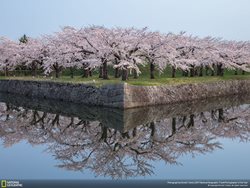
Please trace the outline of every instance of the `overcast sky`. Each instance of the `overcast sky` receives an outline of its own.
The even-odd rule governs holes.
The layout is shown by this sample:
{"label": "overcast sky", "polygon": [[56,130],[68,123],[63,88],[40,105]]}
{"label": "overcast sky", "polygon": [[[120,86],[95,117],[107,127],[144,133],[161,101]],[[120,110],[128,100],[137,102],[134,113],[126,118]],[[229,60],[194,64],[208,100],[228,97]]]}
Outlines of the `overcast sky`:
{"label": "overcast sky", "polygon": [[250,40],[250,0],[0,0],[0,36],[5,36],[13,39],[17,39],[24,34],[33,37],[39,36],[43,34],[51,34],[59,30],[63,26],[72,26],[79,27],[91,25],[102,25],[108,27],[118,26],[127,27],[135,27],[139,28],[147,26],[151,30],[157,30],[163,32],[172,32],[177,33],[181,31],[186,31],[190,34],[201,36],[205,36],[210,35],[216,37],[222,37],[231,40]]}

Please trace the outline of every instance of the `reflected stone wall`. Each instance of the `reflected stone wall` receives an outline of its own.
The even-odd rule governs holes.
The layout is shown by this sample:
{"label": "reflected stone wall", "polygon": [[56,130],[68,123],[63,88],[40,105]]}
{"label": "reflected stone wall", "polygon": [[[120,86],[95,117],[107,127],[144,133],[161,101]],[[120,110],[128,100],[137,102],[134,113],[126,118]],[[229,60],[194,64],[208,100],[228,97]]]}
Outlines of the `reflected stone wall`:
{"label": "reflected stone wall", "polygon": [[223,97],[211,98],[204,100],[198,100],[179,103],[163,105],[127,109],[111,108],[95,106],[90,106],[79,104],[61,101],[45,99],[41,99],[25,97],[21,95],[2,93],[0,91],[0,101],[13,106],[18,107],[22,107],[26,109],[48,113],[55,114],[59,114],[66,117],[77,117],[86,121],[96,121],[101,122],[103,126],[116,129],[122,132],[125,132],[139,125],[147,124],[152,122],[157,121],[168,118],[176,117],[180,116],[181,117],[203,112],[211,112],[212,110],[236,107],[245,104],[250,104],[250,95],[238,95],[227,97]]}

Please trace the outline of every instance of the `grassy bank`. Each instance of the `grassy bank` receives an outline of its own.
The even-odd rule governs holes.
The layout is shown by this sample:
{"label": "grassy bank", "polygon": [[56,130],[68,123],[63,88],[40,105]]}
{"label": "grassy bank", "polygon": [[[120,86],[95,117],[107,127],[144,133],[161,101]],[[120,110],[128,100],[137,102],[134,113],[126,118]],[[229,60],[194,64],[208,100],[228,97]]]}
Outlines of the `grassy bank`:
{"label": "grassy bank", "polygon": [[[214,76],[192,77],[183,77],[181,71],[179,70],[176,71],[176,78],[171,78],[171,68],[166,68],[163,73],[159,73],[156,69],[155,74],[155,79],[150,79],[149,66],[140,67],[142,74],[135,80],[132,75],[129,75],[129,79],[125,82],[132,85],[152,86],[153,85],[159,86],[157,85],[172,84],[170,85],[180,84],[197,83],[210,82],[214,82],[224,80],[250,79],[250,73],[246,73],[242,76],[240,71],[237,73],[240,75],[235,75],[235,72],[232,70],[225,70],[223,77],[219,76]],[[35,77],[29,76],[23,76],[26,75],[31,75],[30,71],[26,72],[22,72],[16,71],[11,72],[12,76],[8,77],[0,76],[0,80],[9,80],[7,79],[23,80],[49,81],[57,82],[70,83],[76,84],[79,83],[92,84],[98,86],[109,84],[114,84],[125,83],[119,78],[114,78],[114,69],[111,67],[109,67],[108,72],[109,76],[109,80],[104,80],[100,78],[98,72],[94,71],[92,77],[82,78],[82,70],[74,70],[74,76],[73,80],[70,76],[70,72],[69,69],[65,69],[61,74],[60,78],[56,78],[53,74],[51,76],[45,77],[39,72],[40,76]]]}
{"label": "grassy bank", "polygon": [[[250,75],[249,74],[243,75],[232,75],[226,74],[226,75],[222,77],[218,76],[214,76],[192,77],[183,77],[171,78],[167,77],[159,76],[154,79],[149,79],[148,76],[141,76],[137,79],[131,78],[129,78],[129,80],[125,82],[132,85],[140,85],[144,86],[149,85],[147,86],[157,85],[155,86],[167,84],[172,85],[180,84],[199,83],[215,82],[225,80],[235,80],[250,79]],[[49,81],[67,83],[71,83],[75,84],[79,83],[92,84],[98,86],[104,85],[107,84],[114,84],[125,83],[119,78],[115,78],[112,76],[109,77],[109,80],[105,80],[98,78],[98,75],[94,75],[91,77],[87,78],[83,78],[80,76],[75,76],[73,79],[68,76],[63,75],[59,78],[51,77],[46,77],[40,76],[36,77],[26,76],[16,76],[6,77],[2,76],[1,75],[0,80],[10,80],[8,79],[17,80],[26,80],[45,81]]]}

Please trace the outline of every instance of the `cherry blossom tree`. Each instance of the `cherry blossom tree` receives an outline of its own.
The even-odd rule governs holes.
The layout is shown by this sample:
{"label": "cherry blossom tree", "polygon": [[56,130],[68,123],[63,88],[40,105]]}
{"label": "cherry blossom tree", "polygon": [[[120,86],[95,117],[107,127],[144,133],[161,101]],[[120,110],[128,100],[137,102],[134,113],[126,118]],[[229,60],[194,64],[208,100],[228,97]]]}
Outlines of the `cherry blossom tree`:
{"label": "cherry blossom tree", "polygon": [[174,58],[176,54],[176,51],[173,45],[176,38],[173,34],[170,33],[166,35],[164,35],[158,32],[148,32],[146,37],[143,42],[145,42],[144,43],[140,51],[140,57],[144,57],[144,59],[143,60],[149,63],[150,71],[150,78],[153,79],[155,78],[154,74],[155,66],[157,66],[158,70],[161,72],[169,65],[173,64]]}
{"label": "cherry blossom tree", "polygon": [[45,44],[43,43],[42,39],[26,38],[26,42],[24,44],[23,42],[19,44],[20,46],[20,56],[22,57],[18,63],[21,65],[24,65],[26,68],[31,69],[32,75],[33,76],[37,76],[37,69],[39,69],[42,67],[44,58],[46,54],[45,48]]}
{"label": "cherry blossom tree", "polygon": [[141,73],[139,69],[139,65],[143,66],[146,62],[142,60],[139,55],[142,48],[144,44],[143,41],[146,37],[146,28],[141,29],[129,28],[128,29],[116,28],[113,32],[114,39],[115,39],[112,44],[113,44],[113,55],[115,58],[115,63],[114,67],[116,70],[120,70],[122,73],[122,80],[124,81],[128,79],[128,75],[129,71],[134,73],[134,78],[136,78]]}
{"label": "cherry blossom tree", "polygon": [[183,76],[187,76],[190,72],[190,77],[197,76],[203,76],[204,67],[207,75],[210,69],[212,76],[217,71],[217,76],[223,76],[224,69],[235,70],[235,74],[239,69],[243,73],[250,72],[249,41],[229,41],[218,38],[208,37],[202,38],[186,34],[182,31],[180,34],[164,33],[148,31],[147,28],[140,29],[132,28],[107,28],[100,26],[91,26],[78,29],[71,27],[65,27],[60,31],[53,34],[35,38],[24,37],[20,43],[1,37],[0,46],[1,55],[0,60],[0,68],[7,75],[10,70],[14,70],[23,66],[31,71],[35,77],[37,69],[42,69],[45,76],[54,72],[57,78],[64,69],[69,69],[72,77],[74,69],[82,69],[84,73],[84,77],[88,77],[94,71],[99,70],[99,77],[105,79],[109,78],[108,71],[112,66],[115,70],[115,78],[122,76],[122,80],[126,81],[131,73],[135,79],[141,73],[140,68],[148,65],[150,69],[150,78],[155,78],[155,68],[161,73],[166,69],[170,67],[172,70],[172,77],[176,77],[176,71],[179,70],[183,71]]}
{"label": "cherry blossom tree", "polygon": [[4,71],[5,75],[5,76],[9,76],[9,71],[13,70],[18,66],[18,62],[20,62],[21,57],[20,52],[20,48],[19,44],[13,41],[6,38],[0,38],[0,70]]}

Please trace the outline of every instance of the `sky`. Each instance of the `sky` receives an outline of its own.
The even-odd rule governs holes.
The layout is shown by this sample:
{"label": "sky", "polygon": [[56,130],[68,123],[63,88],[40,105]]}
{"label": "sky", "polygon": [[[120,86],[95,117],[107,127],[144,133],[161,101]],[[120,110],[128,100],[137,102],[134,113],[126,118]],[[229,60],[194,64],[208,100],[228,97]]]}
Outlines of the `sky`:
{"label": "sky", "polygon": [[138,28],[147,27],[153,31],[159,31],[164,33],[171,32],[178,33],[185,30],[188,34],[196,35],[202,37],[206,36],[221,37],[228,40],[250,40],[250,0],[0,0],[0,36],[4,36],[16,40],[25,34],[31,37],[38,37],[42,35],[49,34],[59,31],[62,26],[73,26],[78,28],[91,25],[99,25],[107,27],[134,27]]}

